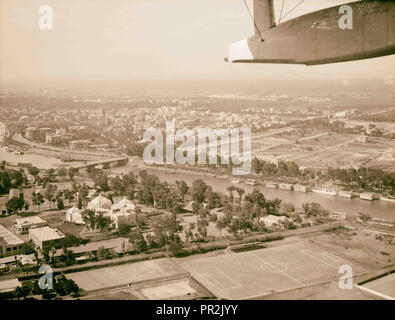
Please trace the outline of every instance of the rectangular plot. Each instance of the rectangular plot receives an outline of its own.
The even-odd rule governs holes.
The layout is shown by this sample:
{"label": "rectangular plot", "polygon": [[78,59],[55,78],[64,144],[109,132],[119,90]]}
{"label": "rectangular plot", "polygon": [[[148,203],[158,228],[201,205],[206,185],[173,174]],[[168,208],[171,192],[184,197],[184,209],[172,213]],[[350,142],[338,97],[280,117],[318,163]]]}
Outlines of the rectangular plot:
{"label": "rectangular plot", "polygon": [[233,288],[238,288],[242,286],[238,283],[238,282],[234,280],[228,275],[217,267],[213,266],[214,267],[208,267],[205,269],[209,275],[219,283],[221,288],[225,290]]}

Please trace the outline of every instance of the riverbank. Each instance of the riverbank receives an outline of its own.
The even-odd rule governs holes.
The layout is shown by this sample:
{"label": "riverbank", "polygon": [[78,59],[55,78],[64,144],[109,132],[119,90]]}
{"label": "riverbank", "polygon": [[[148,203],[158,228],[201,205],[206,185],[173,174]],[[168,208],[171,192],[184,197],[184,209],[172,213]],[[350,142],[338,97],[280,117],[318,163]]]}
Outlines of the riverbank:
{"label": "riverbank", "polygon": [[357,214],[363,213],[368,214],[373,218],[383,219],[387,221],[395,222],[395,208],[394,204],[381,201],[366,201],[359,198],[343,198],[310,192],[300,192],[278,189],[273,189],[262,184],[254,186],[243,183],[235,184],[228,177],[224,178],[222,177],[210,176],[206,173],[197,173],[193,171],[154,167],[145,165],[141,160],[132,159],[126,166],[111,169],[111,174],[119,174],[132,172],[137,174],[142,170],[146,170],[151,174],[155,175],[161,180],[174,185],[176,181],[184,180],[190,187],[196,179],[201,179],[211,186],[215,192],[219,192],[224,194],[228,193],[227,188],[230,186],[237,186],[243,188],[248,193],[256,189],[263,193],[267,199],[279,198],[284,203],[288,203],[293,205],[297,208],[302,208],[304,203],[318,202],[323,207],[331,212],[344,212],[350,218]]}

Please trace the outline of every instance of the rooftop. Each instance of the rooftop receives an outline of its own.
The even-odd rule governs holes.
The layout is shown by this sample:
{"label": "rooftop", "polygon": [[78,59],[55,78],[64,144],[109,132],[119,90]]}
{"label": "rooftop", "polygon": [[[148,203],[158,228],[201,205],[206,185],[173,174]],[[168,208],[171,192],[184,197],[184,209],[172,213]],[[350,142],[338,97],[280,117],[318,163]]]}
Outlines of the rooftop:
{"label": "rooftop", "polygon": [[29,217],[18,219],[16,219],[16,224],[18,225],[35,224],[45,222],[40,217],[36,216],[31,216],[33,217]]}
{"label": "rooftop", "polygon": [[8,280],[0,281],[0,292],[8,292],[13,291],[16,287],[20,286],[20,281],[19,283],[18,279],[12,279]]}
{"label": "rooftop", "polygon": [[0,225],[0,238],[3,238],[5,241],[7,245],[19,245],[24,243],[24,242],[11,232],[7,229],[4,226]]}
{"label": "rooftop", "polygon": [[261,218],[262,221],[274,223],[278,223],[283,221],[287,219],[287,218],[283,216],[267,215],[269,216],[265,216]]}
{"label": "rooftop", "polygon": [[[107,249],[121,249],[123,244],[125,244],[126,249],[129,245],[129,242],[127,238],[116,238],[112,239],[106,240],[101,241],[93,242],[88,243],[88,244],[77,247],[71,247],[67,249],[70,250],[74,252],[74,254],[79,254],[91,252],[96,251],[101,247],[103,247]],[[56,253],[55,252],[55,256],[61,256],[63,253],[63,249],[58,249]]]}
{"label": "rooftop", "polygon": [[63,233],[56,229],[53,229],[47,226],[45,227],[29,229],[29,234],[30,234],[41,241],[45,241],[52,240],[60,239],[65,237]]}

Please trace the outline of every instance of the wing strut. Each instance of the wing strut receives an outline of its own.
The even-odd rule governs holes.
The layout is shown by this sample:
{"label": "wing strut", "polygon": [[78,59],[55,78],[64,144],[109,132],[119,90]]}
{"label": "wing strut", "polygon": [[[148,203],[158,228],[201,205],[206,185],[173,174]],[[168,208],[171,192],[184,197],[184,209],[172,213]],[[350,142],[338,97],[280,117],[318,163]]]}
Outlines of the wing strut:
{"label": "wing strut", "polygon": [[247,3],[246,0],[243,0],[246,7],[253,22],[256,30],[262,42],[264,41],[264,40],[260,31],[256,22],[255,21],[255,20]]}
{"label": "wing strut", "polygon": [[[278,23],[280,23],[282,19],[283,19],[287,16],[292,12],[304,2],[304,0],[301,0],[297,5],[290,10],[283,16],[282,17],[280,13],[280,17]],[[284,5],[285,0],[283,0],[283,7]],[[282,8],[281,12],[283,10]]]}

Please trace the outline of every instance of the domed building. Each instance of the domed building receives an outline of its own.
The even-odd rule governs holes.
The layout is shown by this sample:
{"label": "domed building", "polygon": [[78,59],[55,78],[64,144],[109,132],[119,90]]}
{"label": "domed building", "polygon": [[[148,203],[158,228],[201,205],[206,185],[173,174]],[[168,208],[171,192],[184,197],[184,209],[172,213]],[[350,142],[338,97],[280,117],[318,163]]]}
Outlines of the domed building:
{"label": "domed building", "polygon": [[73,207],[66,211],[66,221],[77,224],[86,224],[82,217],[82,212],[77,207],[73,206]]}
{"label": "domed building", "polygon": [[88,209],[96,212],[97,213],[108,213],[110,209],[111,211],[112,202],[107,198],[101,195],[98,196],[91,201],[89,202],[87,207]]}
{"label": "domed building", "polygon": [[135,206],[133,202],[125,198],[124,197],[121,201],[115,204],[111,207],[111,219],[115,227],[118,228],[120,224],[133,225],[137,224],[137,215],[135,211]]}

